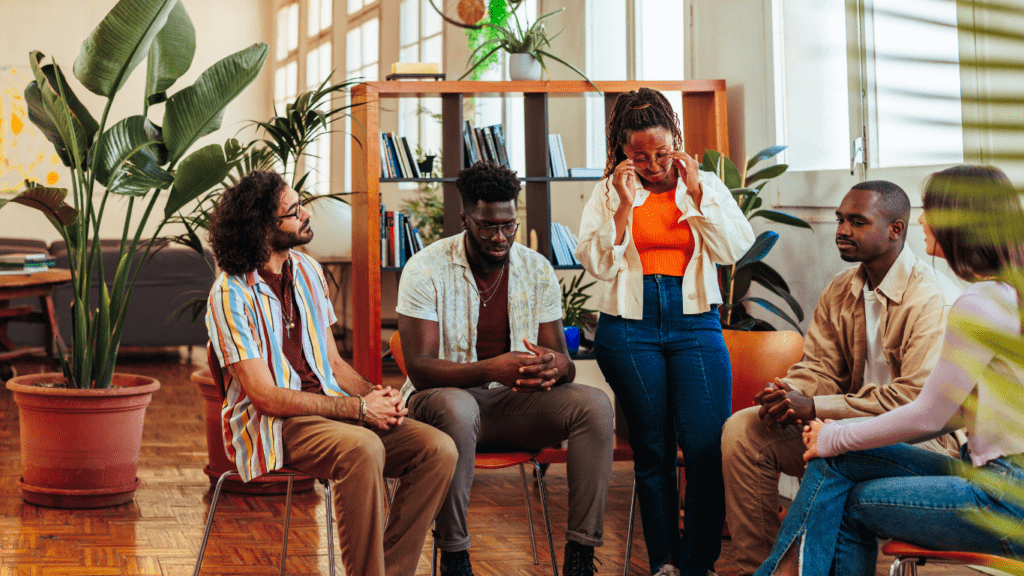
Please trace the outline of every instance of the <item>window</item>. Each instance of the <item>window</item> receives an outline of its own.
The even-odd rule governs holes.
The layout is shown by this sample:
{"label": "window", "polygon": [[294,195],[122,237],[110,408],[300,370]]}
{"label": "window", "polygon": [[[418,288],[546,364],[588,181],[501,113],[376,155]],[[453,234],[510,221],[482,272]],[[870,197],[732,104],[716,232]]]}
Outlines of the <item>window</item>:
{"label": "window", "polygon": [[[429,0],[400,0],[399,62],[435,62],[443,64],[443,50],[442,19],[430,5]],[[441,139],[441,125],[435,118],[441,111],[441,98],[431,97],[429,98],[398,98],[400,136],[407,137],[415,155],[418,146],[425,154],[439,155]],[[411,188],[415,185],[401,185]]]}
{"label": "window", "polygon": [[954,0],[851,0],[845,4],[831,0],[775,0],[776,76],[776,129],[779,141],[789,145],[786,158],[793,170],[846,169],[856,160],[872,168],[950,164],[963,160],[963,140],[960,100],[959,45],[957,33],[957,6]]}
{"label": "window", "polygon": [[[331,10],[332,0],[309,0],[307,7],[307,26],[305,84],[307,90],[314,89],[324,82],[332,74]],[[306,190],[315,194],[330,194],[331,157],[330,132],[320,136],[307,147],[303,160],[305,172],[309,174],[305,184]],[[329,112],[330,100],[321,103],[321,112]],[[335,77],[334,81],[341,80]]]}
{"label": "window", "polygon": [[[363,10],[354,16],[350,16],[348,30],[346,34],[346,78],[351,79],[358,78],[363,81],[373,81],[378,80],[379,61],[379,4],[375,3],[365,2]],[[352,190],[351,149],[345,153],[345,190]],[[345,118],[345,134],[352,134],[352,118]],[[352,12],[353,0],[349,1],[350,15]]]}

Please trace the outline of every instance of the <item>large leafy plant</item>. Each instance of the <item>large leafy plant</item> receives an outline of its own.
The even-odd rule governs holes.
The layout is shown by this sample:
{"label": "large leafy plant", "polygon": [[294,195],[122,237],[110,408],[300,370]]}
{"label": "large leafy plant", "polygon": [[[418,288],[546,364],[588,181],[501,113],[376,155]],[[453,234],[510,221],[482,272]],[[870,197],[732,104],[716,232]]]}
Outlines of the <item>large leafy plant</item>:
{"label": "large leafy plant", "polygon": [[[71,173],[71,205],[64,203],[69,191],[27,183],[27,189],[10,200],[0,200],[0,208],[11,202],[39,209],[49,218],[68,246],[73,296],[71,353],[60,352],[67,387],[110,387],[125,317],[137,278],[163,227],[179,209],[222,180],[231,167],[220,144],[212,144],[187,153],[199,138],[219,129],[226,106],[256,78],[269,52],[266,44],[257,44],[226,57],[205,70],[193,84],[167,97],[167,90],[190,68],[195,52],[195,30],[183,5],[177,0],[120,0],[84,41],[72,72],[84,88],[107,99],[98,123],[77,97],[59,65],[35,50],[28,59],[35,78],[24,91],[31,121],[43,132]],[[115,271],[105,269],[100,256],[99,234],[108,203],[118,197],[128,202]],[[112,102],[131,74],[146,61],[145,97],[141,103],[141,112],[108,125]],[[163,105],[163,117],[160,126],[149,120],[151,106]],[[144,238],[143,232],[152,217],[157,220],[156,232]],[[95,276],[98,280],[99,299],[93,299],[89,289]],[[158,198],[167,200],[162,213],[156,209]]]}
{"label": "large leafy plant", "polygon": [[[751,303],[760,306],[791,324],[800,332],[799,323],[804,317],[802,307],[791,294],[788,285],[781,275],[763,260],[778,240],[780,234],[770,230],[761,233],[747,252],[734,265],[719,267],[719,277],[724,303],[720,309],[723,328],[746,330],[775,330],[773,325],[750,314],[744,304]],[[772,146],[761,151],[747,161],[742,172],[726,157],[716,151],[705,151],[701,169],[719,174],[748,220],[763,218],[780,224],[809,229],[810,225],[801,219],[779,211],[763,208],[761,193],[765,186],[788,169],[787,164],[777,164],[752,172],[759,163],[772,158],[784,150],[787,146]],[[782,299],[788,305],[793,316],[775,304],[763,298],[747,295],[752,283],[757,283]]]}

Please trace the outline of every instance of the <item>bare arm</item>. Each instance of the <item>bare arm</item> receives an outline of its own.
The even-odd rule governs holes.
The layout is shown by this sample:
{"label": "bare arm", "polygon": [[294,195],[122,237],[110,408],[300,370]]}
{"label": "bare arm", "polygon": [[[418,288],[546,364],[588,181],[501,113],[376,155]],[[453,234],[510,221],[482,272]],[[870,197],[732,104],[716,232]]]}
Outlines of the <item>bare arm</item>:
{"label": "bare arm", "polygon": [[321,416],[328,419],[354,421],[358,419],[359,411],[359,399],[355,397],[335,397],[292,390],[276,386],[267,363],[262,359],[255,358],[240,361],[227,367],[240,383],[248,398],[261,414],[278,417],[305,416]]}

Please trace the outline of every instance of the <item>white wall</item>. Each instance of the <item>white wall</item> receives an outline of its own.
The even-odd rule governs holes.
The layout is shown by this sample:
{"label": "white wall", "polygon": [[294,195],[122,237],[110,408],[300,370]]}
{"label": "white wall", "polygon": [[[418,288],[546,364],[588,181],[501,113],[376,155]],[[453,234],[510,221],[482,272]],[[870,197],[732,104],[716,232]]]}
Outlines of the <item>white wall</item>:
{"label": "white wall", "polygon": [[[116,0],[91,0],[83,2],[67,2],[56,0],[3,0],[4,13],[8,15],[0,41],[0,66],[18,66],[29,78],[28,53],[37,49],[60,65],[76,94],[99,122],[105,100],[82,87],[73,76],[72,70],[82,42],[115,4]],[[196,29],[196,54],[190,70],[169,89],[170,94],[192,84],[205,69],[228,55],[258,42],[270,40],[271,21],[260,0],[219,0],[212,2],[197,0],[182,0]],[[198,146],[221,142],[236,135],[248,119],[264,119],[271,105],[269,65],[261,74],[226,110],[221,129],[199,141]],[[17,205],[7,205],[0,213],[0,236],[38,238],[49,242],[61,237],[38,211]],[[124,117],[141,113],[145,79],[145,62],[134,73],[115,100],[107,123],[108,127]],[[126,215],[127,202],[120,198],[108,204],[101,231],[102,237],[120,237]],[[162,123],[163,106],[151,107],[150,118],[158,124]],[[60,186],[67,186],[70,181],[67,169],[60,166]],[[143,211],[137,199],[133,223]],[[163,204],[161,200],[155,210],[156,216],[163,213]],[[155,218],[151,218],[147,231],[153,232]],[[243,133],[239,139],[248,139],[252,133]],[[33,125],[25,130],[36,130]]]}

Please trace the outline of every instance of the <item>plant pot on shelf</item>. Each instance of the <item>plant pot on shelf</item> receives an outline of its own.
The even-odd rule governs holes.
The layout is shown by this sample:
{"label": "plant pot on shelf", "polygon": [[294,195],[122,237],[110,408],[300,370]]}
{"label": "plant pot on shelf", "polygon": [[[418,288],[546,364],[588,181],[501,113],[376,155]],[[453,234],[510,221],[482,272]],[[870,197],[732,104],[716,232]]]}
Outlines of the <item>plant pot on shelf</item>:
{"label": "plant pot on shelf", "polygon": [[564,327],[564,331],[568,350],[572,355],[578,352],[580,343],[580,328],[576,326]]}
{"label": "plant pot on shelf", "polygon": [[23,474],[19,482],[24,500],[32,504],[61,508],[93,508],[115,506],[131,501],[140,482],[137,473],[146,406],[160,385],[156,379],[128,374],[114,374],[111,388],[102,389],[75,389],[52,387],[65,383],[63,373],[19,375],[6,383],[19,410]]}
{"label": "plant pot on shelf", "polygon": [[530,81],[541,80],[543,71],[541,63],[530,54],[522,53],[509,54],[509,76],[511,80],[520,81]]}
{"label": "plant pot on shelf", "polygon": [[[203,368],[192,373],[190,379],[197,384],[204,400],[204,417],[208,455],[208,463],[202,470],[210,479],[211,487],[215,486],[220,476],[225,472],[236,468],[228,458],[223,443],[223,430],[221,410],[223,401],[210,372],[209,368]],[[288,477],[263,476],[246,483],[236,478],[227,480],[222,486],[222,490],[234,493],[249,494],[287,494]],[[293,482],[293,493],[311,489],[316,481],[312,477],[296,477]]]}

